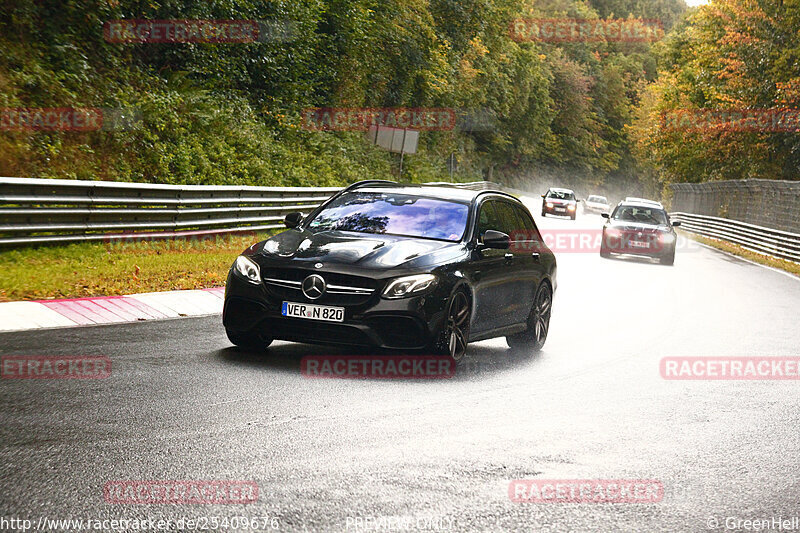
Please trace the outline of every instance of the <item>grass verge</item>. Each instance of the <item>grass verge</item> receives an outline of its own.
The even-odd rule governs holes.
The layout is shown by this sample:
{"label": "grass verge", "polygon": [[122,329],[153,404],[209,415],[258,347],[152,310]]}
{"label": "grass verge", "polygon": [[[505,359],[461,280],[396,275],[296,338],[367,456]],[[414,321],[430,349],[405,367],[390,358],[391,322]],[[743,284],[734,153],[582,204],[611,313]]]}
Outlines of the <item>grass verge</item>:
{"label": "grass verge", "polygon": [[224,285],[228,269],[237,255],[250,245],[268,237],[267,233],[214,237],[198,240],[183,239],[154,241],[87,243],[13,250],[0,252],[0,301],[121,295],[155,291],[210,288]]}
{"label": "grass verge", "polygon": [[800,264],[790,261],[752,251],[735,244],[724,241],[709,238],[694,234],[689,234],[684,232],[686,236],[707,245],[736,255],[757,263],[775,268],[780,269],[795,275],[800,276]]}

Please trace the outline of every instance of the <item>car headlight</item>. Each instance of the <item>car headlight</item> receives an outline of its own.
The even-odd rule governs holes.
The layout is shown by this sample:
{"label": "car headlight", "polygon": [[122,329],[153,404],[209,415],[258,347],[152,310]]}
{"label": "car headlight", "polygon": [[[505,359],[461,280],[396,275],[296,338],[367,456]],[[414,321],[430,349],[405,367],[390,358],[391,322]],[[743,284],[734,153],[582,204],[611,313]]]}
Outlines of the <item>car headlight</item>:
{"label": "car headlight", "polygon": [[437,280],[436,276],[429,274],[421,274],[397,278],[391,281],[383,291],[382,297],[390,299],[402,298],[418,294],[435,286]]}
{"label": "car headlight", "polygon": [[547,202],[546,205],[547,208],[551,208],[553,207],[553,203],[551,202]]}
{"label": "car headlight", "polygon": [[573,211],[576,209],[576,205],[571,204],[568,206],[568,210]]}
{"label": "car headlight", "polygon": [[663,242],[669,244],[673,243],[675,240],[675,236],[670,233],[666,233],[661,236]]}
{"label": "car headlight", "polygon": [[234,270],[243,277],[250,283],[260,284],[261,280],[259,266],[252,260],[244,256],[238,256],[234,264]]}

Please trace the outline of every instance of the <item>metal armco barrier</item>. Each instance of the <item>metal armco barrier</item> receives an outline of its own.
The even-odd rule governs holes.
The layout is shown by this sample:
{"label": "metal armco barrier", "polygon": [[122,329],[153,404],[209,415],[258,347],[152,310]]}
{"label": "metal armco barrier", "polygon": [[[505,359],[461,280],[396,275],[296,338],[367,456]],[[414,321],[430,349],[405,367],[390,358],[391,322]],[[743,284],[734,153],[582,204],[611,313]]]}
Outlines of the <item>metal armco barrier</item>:
{"label": "metal armco barrier", "polygon": [[[162,238],[258,231],[282,228],[284,215],[297,210],[306,215],[341,188],[335,187],[318,188],[313,187],[203,186],[21,178],[0,178],[0,246],[6,247],[90,241],[109,241],[136,238]],[[443,184],[481,190],[497,185],[486,181],[466,184]]]}
{"label": "metal armco barrier", "polygon": [[723,218],[679,212],[670,213],[671,218],[682,221],[681,229],[696,234],[737,244],[746,249],[757,252],[800,263],[800,234],[777,230],[751,224]]}

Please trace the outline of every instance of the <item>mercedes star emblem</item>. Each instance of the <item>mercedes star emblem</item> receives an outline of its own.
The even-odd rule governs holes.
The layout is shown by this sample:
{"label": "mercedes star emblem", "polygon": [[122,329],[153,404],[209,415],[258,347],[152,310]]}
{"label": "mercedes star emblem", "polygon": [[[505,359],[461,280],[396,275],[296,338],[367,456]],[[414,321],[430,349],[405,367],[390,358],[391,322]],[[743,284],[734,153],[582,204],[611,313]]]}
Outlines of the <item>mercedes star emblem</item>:
{"label": "mercedes star emblem", "polygon": [[323,263],[319,263],[319,262],[314,265],[314,267],[317,269],[319,269],[323,267]]}
{"label": "mercedes star emblem", "polygon": [[325,293],[326,287],[326,282],[322,277],[316,274],[312,274],[305,278],[301,286],[303,294],[308,298],[314,300],[318,299]]}

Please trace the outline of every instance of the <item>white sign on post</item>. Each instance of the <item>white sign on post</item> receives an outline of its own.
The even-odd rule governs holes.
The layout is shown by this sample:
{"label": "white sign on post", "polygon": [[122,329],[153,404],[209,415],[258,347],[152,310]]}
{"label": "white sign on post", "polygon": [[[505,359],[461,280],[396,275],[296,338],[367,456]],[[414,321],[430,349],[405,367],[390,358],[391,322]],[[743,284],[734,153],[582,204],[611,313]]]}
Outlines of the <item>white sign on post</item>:
{"label": "white sign on post", "polygon": [[407,129],[394,128],[382,126],[371,126],[367,134],[367,139],[373,144],[392,152],[404,154],[415,154],[417,150],[419,135],[419,131],[415,130]]}
{"label": "white sign on post", "polygon": [[399,173],[402,177],[404,154],[416,154],[419,136],[419,131],[415,130],[394,128],[382,126],[371,126],[367,134],[367,139],[374,144],[391,152],[400,153],[400,169]]}

